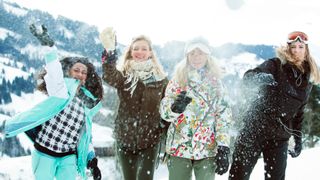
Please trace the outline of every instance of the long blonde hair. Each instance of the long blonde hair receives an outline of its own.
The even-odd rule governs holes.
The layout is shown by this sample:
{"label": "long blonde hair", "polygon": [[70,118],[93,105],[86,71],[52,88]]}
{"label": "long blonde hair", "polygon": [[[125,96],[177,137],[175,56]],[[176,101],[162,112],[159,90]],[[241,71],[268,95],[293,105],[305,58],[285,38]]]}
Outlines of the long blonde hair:
{"label": "long blonde hair", "polygon": [[[315,59],[311,56],[308,44],[305,44],[306,50],[305,59],[308,64],[310,68],[310,81],[314,83],[315,84],[320,84],[320,73],[317,65]],[[282,63],[284,64],[287,61],[294,64],[303,72],[304,72],[303,65],[300,65],[296,64],[293,56],[290,50],[290,44],[286,43],[288,44],[284,46],[280,46],[280,47],[276,49],[276,53],[279,58],[280,58]]]}
{"label": "long blonde hair", "polygon": [[[185,58],[176,65],[175,70],[173,75],[173,79],[174,79],[178,82],[181,87],[183,87],[187,86],[188,81],[188,77],[187,75],[190,70],[190,66],[188,58],[188,56],[185,57]],[[222,78],[222,74],[221,69],[215,60],[212,56],[208,55],[208,58],[205,67],[207,68],[207,72],[209,76],[213,76],[218,79],[220,79]]]}
{"label": "long blonde hair", "polygon": [[152,44],[151,40],[146,36],[145,35],[141,35],[132,39],[131,43],[130,44],[127,48],[122,58],[122,64],[121,62],[118,66],[118,69],[124,74],[130,70],[131,68],[129,61],[132,60],[131,51],[132,53],[133,44],[138,41],[144,41],[148,43],[149,49],[151,52],[151,56],[150,58],[153,63],[154,63],[156,72],[163,76],[167,76],[167,75],[163,69],[163,67],[158,60],[158,59],[156,56],[154,50],[153,52]]}

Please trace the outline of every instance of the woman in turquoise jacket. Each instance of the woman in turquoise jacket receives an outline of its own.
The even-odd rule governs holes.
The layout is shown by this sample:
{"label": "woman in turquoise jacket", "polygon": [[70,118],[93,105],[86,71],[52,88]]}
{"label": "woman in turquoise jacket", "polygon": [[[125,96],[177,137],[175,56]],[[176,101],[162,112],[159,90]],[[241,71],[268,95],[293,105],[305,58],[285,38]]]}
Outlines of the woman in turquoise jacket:
{"label": "woman in turquoise jacket", "polygon": [[30,29],[32,33],[48,50],[45,56],[45,70],[40,73],[38,81],[38,89],[48,95],[47,99],[41,102],[31,109],[25,112],[19,114],[6,121],[4,129],[7,137],[12,137],[24,131],[34,143],[34,150],[32,153],[32,168],[36,179],[47,180],[54,179],[75,180],[78,172],[82,178],[86,179],[86,168],[90,169],[93,175],[94,179],[101,179],[101,175],[93,149],[91,142],[92,136],[91,132],[92,124],[92,118],[98,111],[101,107],[101,102],[103,90],[100,77],[96,73],[94,67],[86,58],[80,57],[68,57],[58,61],[57,51],[51,38],[48,36],[46,28],[42,25],[42,30],[37,29],[34,25],[30,25]]}

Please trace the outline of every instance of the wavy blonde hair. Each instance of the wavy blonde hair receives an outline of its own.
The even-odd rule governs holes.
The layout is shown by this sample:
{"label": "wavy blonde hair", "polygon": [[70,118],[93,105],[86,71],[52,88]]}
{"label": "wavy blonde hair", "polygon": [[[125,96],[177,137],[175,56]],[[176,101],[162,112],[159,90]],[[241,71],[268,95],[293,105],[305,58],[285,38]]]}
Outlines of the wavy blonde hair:
{"label": "wavy blonde hair", "polygon": [[[320,73],[317,65],[315,59],[311,56],[308,44],[305,44],[306,50],[305,59],[308,64],[310,68],[310,81],[314,83],[315,84],[320,84]],[[284,64],[288,61],[293,64],[296,65],[303,73],[305,70],[302,64],[297,64],[295,60],[294,59],[293,55],[290,50],[290,45],[288,42],[287,45],[283,46],[281,46],[275,50],[277,55],[280,59],[282,63],[283,64]]]}
{"label": "wavy blonde hair", "polygon": [[152,44],[151,40],[146,36],[145,35],[141,35],[132,39],[131,43],[130,44],[126,50],[122,58],[121,59],[122,63],[121,61],[117,66],[118,69],[124,74],[129,71],[130,71],[131,67],[129,61],[132,60],[133,57],[131,56],[133,45],[135,42],[139,41],[143,41],[147,42],[147,43],[151,52],[151,56],[150,58],[152,62],[153,62],[155,66],[156,72],[163,76],[167,76],[167,75],[164,70],[163,67],[158,60],[158,59],[156,56],[154,50],[153,52]]}
{"label": "wavy blonde hair", "polygon": [[[187,86],[188,81],[188,77],[187,75],[190,70],[191,66],[188,59],[188,57],[186,54],[186,58],[185,58],[176,65],[175,70],[173,75],[173,79],[175,79],[179,84],[183,89],[186,85]],[[222,71],[220,67],[212,56],[208,55],[207,61],[205,66],[207,69],[208,76],[213,76],[217,78],[217,79],[221,79],[222,77]]]}

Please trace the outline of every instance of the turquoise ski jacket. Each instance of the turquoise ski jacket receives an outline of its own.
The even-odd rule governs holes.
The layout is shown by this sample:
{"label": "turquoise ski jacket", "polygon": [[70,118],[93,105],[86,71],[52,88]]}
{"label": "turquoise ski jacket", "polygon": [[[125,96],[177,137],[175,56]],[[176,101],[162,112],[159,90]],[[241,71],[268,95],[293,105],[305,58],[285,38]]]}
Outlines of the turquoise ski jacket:
{"label": "turquoise ski jacket", "polygon": [[[80,83],[80,81],[72,78],[63,78],[64,84],[63,86],[66,87],[67,93],[67,98],[60,96],[50,96],[50,91],[48,98],[33,107],[29,110],[16,115],[10,119],[6,121],[5,128],[6,137],[11,137],[23,132],[25,132],[29,138],[33,141],[35,140],[37,131],[36,128],[52,118],[65,108],[72,100],[76,94]],[[78,171],[83,178],[86,179],[86,175],[85,172],[88,161],[94,158],[95,154],[91,143],[92,137],[92,119],[95,114],[99,111],[102,105],[100,101],[95,106],[91,108],[85,107],[85,124],[82,128],[77,148],[77,161]],[[56,52],[52,52],[46,55],[46,59],[47,65],[51,63],[61,65],[57,59]],[[95,100],[96,99],[88,90],[81,86],[80,90],[82,90],[86,96]],[[59,69],[55,69],[55,73],[63,72]],[[50,69],[46,69],[50,73]],[[58,66],[53,65],[54,68]]]}

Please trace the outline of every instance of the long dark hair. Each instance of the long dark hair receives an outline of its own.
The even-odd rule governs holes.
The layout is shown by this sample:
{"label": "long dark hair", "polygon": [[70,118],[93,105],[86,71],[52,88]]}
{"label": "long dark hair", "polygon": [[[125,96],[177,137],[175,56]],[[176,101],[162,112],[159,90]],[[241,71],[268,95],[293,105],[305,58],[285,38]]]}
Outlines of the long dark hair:
{"label": "long dark hair", "polygon": [[[62,66],[63,72],[65,77],[68,77],[70,68],[76,63],[80,63],[85,64],[88,70],[87,73],[87,78],[84,87],[90,91],[94,96],[100,100],[103,98],[103,88],[101,79],[96,72],[93,64],[89,62],[88,58],[82,57],[66,57],[61,60],[60,61]],[[40,71],[37,78],[37,88],[38,90],[47,94],[46,83],[45,85],[44,77],[46,74],[46,72],[44,68],[40,70]]]}

